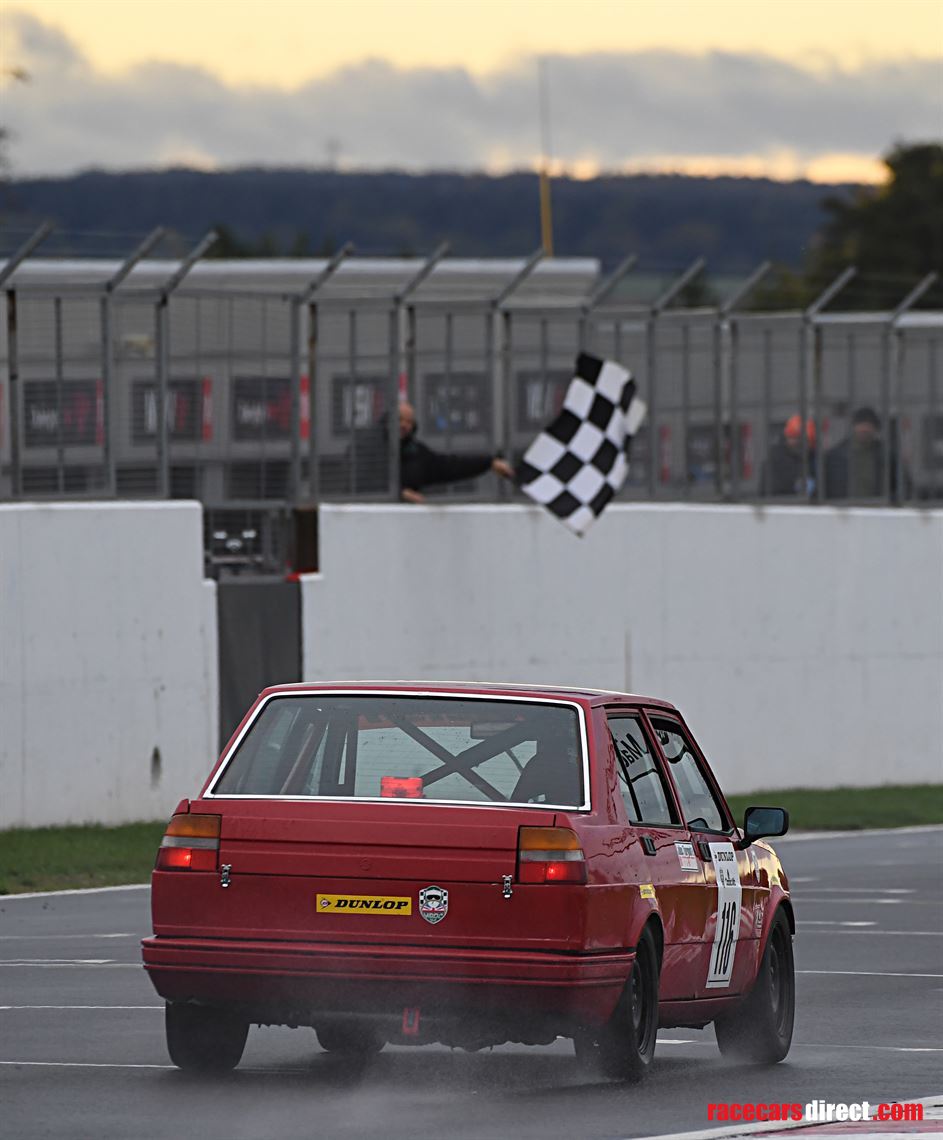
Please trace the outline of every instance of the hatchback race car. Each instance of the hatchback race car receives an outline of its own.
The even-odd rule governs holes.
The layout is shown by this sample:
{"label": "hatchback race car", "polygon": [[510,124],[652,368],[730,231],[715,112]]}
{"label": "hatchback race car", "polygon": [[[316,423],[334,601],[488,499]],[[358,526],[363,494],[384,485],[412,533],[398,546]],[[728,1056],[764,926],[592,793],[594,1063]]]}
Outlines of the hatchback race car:
{"label": "hatchback race car", "polygon": [[599,691],[521,686],[367,683],[275,686],[259,696],[197,797],[180,803],[162,840],[152,880],[153,937],[143,940],[143,963],[166,1006],[166,1037],[171,1060],[183,1070],[228,1070],[239,1064],[250,1024],[310,1026],[326,1051],[364,1057],[392,1044],[442,1043],[471,1050],[511,1041],[541,1045],[570,1036],[580,1059],[611,1078],[638,1080],[652,1064],[658,1027],[714,1025],[720,1050],[756,1064],[780,1061],[790,1048],[794,1016],[793,915],[786,874],[764,836],[784,834],[789,820],[781,808],[752,807],[739,829],[702,753],[678,711],[665,701]]}

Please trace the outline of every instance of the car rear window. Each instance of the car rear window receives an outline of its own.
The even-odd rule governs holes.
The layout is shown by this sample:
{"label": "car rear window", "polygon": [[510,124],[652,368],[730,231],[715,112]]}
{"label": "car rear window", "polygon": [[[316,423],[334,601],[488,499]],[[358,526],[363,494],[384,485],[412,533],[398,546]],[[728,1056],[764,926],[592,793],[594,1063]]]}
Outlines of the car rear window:
{"label": "car rear window", "polygon": [[577,710],[571,705],[439,697],[295,694],[268,700],[210,790],[210,794],[223,795],[384,799],[388,798],[477,803],[520,803],[567,807],[584,806],[584,766]]}

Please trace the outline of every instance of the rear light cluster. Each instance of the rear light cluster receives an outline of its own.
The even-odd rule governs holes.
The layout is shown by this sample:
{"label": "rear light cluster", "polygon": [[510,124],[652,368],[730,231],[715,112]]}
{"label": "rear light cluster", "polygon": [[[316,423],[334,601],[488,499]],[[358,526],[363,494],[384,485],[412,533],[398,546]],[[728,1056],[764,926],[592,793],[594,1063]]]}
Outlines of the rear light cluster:
{"label": "rear light cluster", "polygon": [[216,871],[217,867],[221,818],[217,815],[179,814],[172,817],[158,851],[155,869],[172,871],[183,870]]}
{"label": "rear light cluster", "polygon": [[518,882],[523,883],[570,883],[583,884],[587,882],[585,858],[579,839],[575,832],[567,828],[521,827],[519,833],[518,864]]}

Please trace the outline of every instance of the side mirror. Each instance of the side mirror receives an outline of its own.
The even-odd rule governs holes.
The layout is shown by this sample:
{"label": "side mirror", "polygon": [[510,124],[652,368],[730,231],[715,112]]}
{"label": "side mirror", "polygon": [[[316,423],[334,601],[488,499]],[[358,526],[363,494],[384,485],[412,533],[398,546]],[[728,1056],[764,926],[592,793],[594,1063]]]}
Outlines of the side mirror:
{"label": "side mirror", "polygon": [[789,818],[788,813],[784,808],[752,806],[746,809],[743,828],[743,838],[738,845],[739,849],[746,849],[757,839],[765,837],[783,835],[787,832],[789,825]]}

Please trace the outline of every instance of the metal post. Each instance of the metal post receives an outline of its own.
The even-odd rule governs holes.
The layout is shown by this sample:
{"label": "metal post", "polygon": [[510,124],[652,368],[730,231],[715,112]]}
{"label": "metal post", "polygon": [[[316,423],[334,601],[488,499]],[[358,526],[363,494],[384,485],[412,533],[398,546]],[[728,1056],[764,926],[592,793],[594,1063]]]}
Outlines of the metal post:
{"label": "metal post", "polygon": [[[771,261],[764,261],[738,286],[718,308],[714,323],[713,344],[715,425],[715,488],[718,498],[724,495],[724,435],[723,430],[725,375],[728,381],[726,387],[732,403],[739,395],[733,391],[738,379],[736,353],[739,349],[739,343],[735,314],[747,297],[767,274],[772,266]],[[739,493],[740,450],[739,425],[736,420],[736,411],[732,406],[730,447],[731,465],[731,493],[736,497]],[[728,334],[728,353],[724,353],[724,331]]]}
{"label": "metal post", "polygon": [[65,461],[63,411],[64,413],[64,362],[62,316],[62,297],[56,296],[53,301],[54,341],[54,371],[56,390],[56,400],[57,414],[56,418],[57,458],[56,490],[61,495],[64,490],[64,475]]}
{"label": "metal post", "polygon": [[[927,356],[929,397],[930,453],[927,458],[933,454],[932,443],[939,421],[939,402],[937,364],[937,341],[931,337],[927,344]],[[935,485],[933,493],[938,494]],[[930,466],[935,467],[936,463]]]}
{"label": "metal post", "polygon": [[0,288],[2,288],[18,267],[53,231],[55,227],[51,221],[45,221],[37,229],[13,254],[6,262],[0,270]]}
{"label": "metal post", "polygon": [[[893,404],[896,411],[895,427],[893,442],[889,429],[885,434],[885,446],[886,460],[884,464],[883,490],[885,501],[891,502],[895,493],[898,504],[902,504],[904,500],[903,466],[902,407],[903,368],[904,353],[903,336],[900,327],[901,319],[938,279],[938,272],[931,271],[910,291],[891,313],[884,330],[884,339],[889,342],[885,358],[890,367],[890,357],[894,359],[895,366],[892,379],[888,377],[887,388],[893,387]],[[893,487],[891,481],[891,451],[892,441],[895,467]]]}
{"label": "metal post", "polygon": [[[799,404],[803,494],[807,499],[810,472],[808,435],[807,431],[810,364],[810,331],[812,334],[811,349],[812,359],[813,397],[816,416],[820,415],[821,393],[821,337],[815,321],[818,316],[856,274],[856,267],[848,266],[803,312],[800,333],[800,381]],[[815,425],[817,434],[815,499],[820,502],[824,496],[824,488],[821,484],[824,470],[824,458],[818,434],[821,430],[821,423],[817,420]]]}
{"label": "metal post", "polygon": [[417,318],[414,304],[407,307],[407,328],[406,344],[402,343],[401,315],[405,304],[432,272],[449,251],[449,242],[444,242],[439,245],[414,274],[393,297],[390,319],[390,376],[388,400],[389,413],[388,421],[389,484],[391,497],[395,500],[399,498],[399,433],[397,412],[399,384],[403,355],[407,358],[409,393],[416,381],[415,372],[417,351],[416,340]]}
{"label": "metal post", "polygon": [[[319,333],[319,316],[317,294],[337,271],[342,263],[353,250],[353,244],[347,242],[330,259],[320,273],[298,297],[299,305],[307,306],[308,318],[307,352],[309,395],[308,477],[306,493],[316,504],[320,498],[320,472],[318,438],[319,419],[317,413],[317,356]],[[300,376],[292,383],[293,401],[295,391],[300,385]]]}
{"label": "metal post", "polygon": [[289,300],[289,323],[291,386],[290,419],[290,447],[288,492],[289,506],[295,507],[299,504],[301,485],[301,457],[300,453],[301,419],[300,385],[301,367],[301,299],[292,296]]}
{"label": "metal post", "polygon": [[165,232],[164,227],[156,227],[122,263],[105,285],[100,301],[101,358],[103,401],[103,417],[105,428],[103,461],[106,494],[114,496],[117,492],[115,453],[115,440],[117,436],[116,411],[117,403],[114,394],[113,295],[128,276],[136,264],[146,256],[163,237]]}
{"label": "metal post", "polygon": [[814,500],[821,505],[825,500],[824,474],[825,470],[824,453],[824,440],[822,436],[823,412],[823,356],[824,352],[823,333],[820,324],[814,324],[812,329],[813,369],[812,375],[813,383],[813,421],[816,426],[816,438],[814,484]]}
{"label": "metal post", "polygon": [[601,282],[582,305],[579,326],[579,348],[584,351],[588,342],[587,331],[589,319],[592,313],[610,297],[620,283],[634,267],[638,259],[638,255],[633,253],[624,258],[613,272]]}
{"label": "metal post", "polygon": [[730,496],[733,501],[739,500],[740,490],[741,456],[739,414],[739,324],[735,321],[730,322],[730,353],[729,357],[730,377]]}
{"label": "metal post", "polygon": [[[491,318],[500,313],[501,321],[501,368],[494,371],[492,388],[493,398],[493,445],[496,453],[503,453],[509,448],[511,437],[510,418],[511,382],[511,371],[513,363],[511,311],[506,307],[506,303],[532,273],[544,256],[543,248],[537,248],[491,302]],[[500,488],[502,495],[506,494],[506,486],[502,483]]]}
{"label": "metal post", "polygon": [[690,427],[690,326],[686,321],[682,326],[681,332],[682,338],[682,371],[681,375],[682,391],[682,438],[681,451],[683,466],[683,494],[685,499],[690,498],[691,484],[691,469],[689,449]]}
{"label": "metal post", "polygon": [[11,445],[11,494],[14,499],[19,499],[22,490],[19,406],[19,367],[17,298],[15,289],[8,289],[6,295],[8,362]]}
{"label": "metal post", "polygon": [[646,325],[646,346],[648,397],[648,434],[649,438],[648,493],[650,499],[656,498],[657,482],[656,471],[658,458],[657,389],[657,354],[655,344],[657,322],[662,312],[681,291],[702,271],[706,264],[705,259],[699,257],[666,288],[650,307]]}
{"label": "metal post", "polygon": [[[770,426],[772,411],[772,375],[773,363],[772,330],[767,326],[763,331],[763,429],[764,467],[760,469],[769,472],[768,458],[770,435]],[[761,483],[759,490],[761,499],[767,496],[767,489]]]}
{"label": "metal post", "polygon": [[[447,393],[451,390],[452,381],[454,350],[454,315],[450,309],[445,316],[444,345],[444,363],[445,385]],[[451,450],[452,442],[452,421],[451,416],[447,416],[447,433],[449,449]]]}
{"label": "metal post", "polygon": [[[12,288],[7,289],[7,325],[10,433],[11,443],[11,492],[14,500],[22,495],[22,462],[20,434],[19,397],[18,315],[16,290]],[[46,221],[17,249],[0,270],[0,289],[4,286],[18,267],[54,230],[53,223]]]}
{"label": "metal post", "polygon": [[170,490],[169,469],[169,444],[167,418],[167,402],[170,352],[169,339],[169,300],[197,262],[217,240],[217,232],[210,230],[180,263],[177,269],[165,283],[160,292],[156,308],[155,321],[155,345],[157,376],[156,407],[157,421],[156,427],[157,453],[157,493],[159,498],[168,498]]}
{"label": "metal post", "polygon": [[350,467],[349,490],[354,493],[357,489],[357,440],[355,419],[356,413],[356,388],[357,382],[356,365],[356,310],[352,308],[348,310],[348,369],[349,381],[348,386],[350,413]]}

